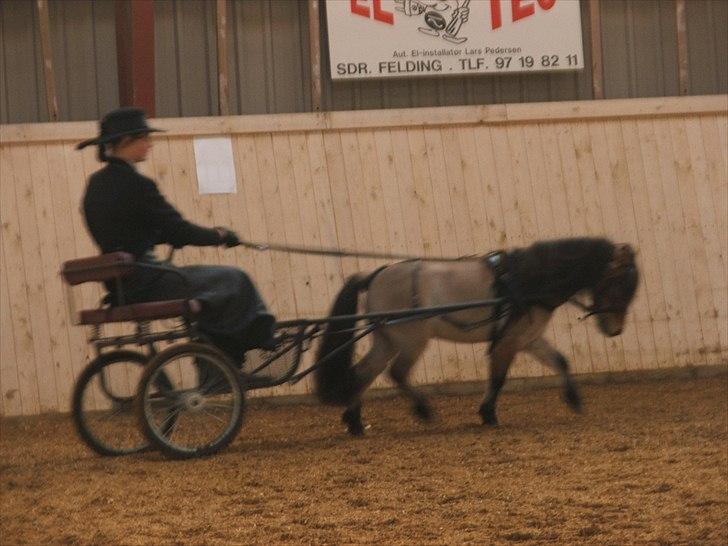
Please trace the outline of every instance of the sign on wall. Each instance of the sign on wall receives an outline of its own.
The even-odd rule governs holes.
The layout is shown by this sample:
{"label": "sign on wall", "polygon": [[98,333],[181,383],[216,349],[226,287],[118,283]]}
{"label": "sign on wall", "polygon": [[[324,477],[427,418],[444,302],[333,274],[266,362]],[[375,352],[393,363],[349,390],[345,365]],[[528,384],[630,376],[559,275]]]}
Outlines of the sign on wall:
{"label": "sign on wall", "polygon": [[333,80],[342,79],[435,76],[511,72],[530,72],[580,69],[584,67],[579,0],[327,0],[326,8],[331,72]]}

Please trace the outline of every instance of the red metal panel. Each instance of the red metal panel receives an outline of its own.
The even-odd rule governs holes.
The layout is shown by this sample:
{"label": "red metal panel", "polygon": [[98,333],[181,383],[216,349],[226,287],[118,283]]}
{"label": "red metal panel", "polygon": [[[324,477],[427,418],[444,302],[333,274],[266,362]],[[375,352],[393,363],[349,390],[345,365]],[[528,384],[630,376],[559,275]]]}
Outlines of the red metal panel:
{"label": "red metal panel", "polygon": [[154,54],[154,5],[153,0],[117,0],[116,5],[117,20],[116,24],[118,68],[119,72],[119,96],[121,106],[136,106],[144,109],[149,117],[155,117]]}

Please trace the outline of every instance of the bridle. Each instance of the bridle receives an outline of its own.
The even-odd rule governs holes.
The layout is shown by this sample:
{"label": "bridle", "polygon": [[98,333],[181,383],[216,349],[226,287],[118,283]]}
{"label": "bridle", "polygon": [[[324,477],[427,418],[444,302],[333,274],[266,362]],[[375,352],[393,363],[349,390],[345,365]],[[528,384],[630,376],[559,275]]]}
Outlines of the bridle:
{"label": "bridle", "polygon": [[[584,304],[574,296],[567,301],[586,312],[586,314],[577,319],[582,321],[593,315],[613,313],[618,313],[622,314],[626,313],[629,304],[623,305],[598,306]],[[633,260],[626,262],[615,258],[608,264],[606,273],[596,286],[602,285],[621,276],[626,273],[636,273],[636,267]]]}
{"label": "bridle", "polygon": [[585,311],[585,315],[579,316],[577,320],[582,321],[593,315],[597,315],[611,313],[625,313],[628,307],[624,306],[619,306],[597,307],[593,305],[589,306],[580,301],[575,297],[571,297],[568,302]]}

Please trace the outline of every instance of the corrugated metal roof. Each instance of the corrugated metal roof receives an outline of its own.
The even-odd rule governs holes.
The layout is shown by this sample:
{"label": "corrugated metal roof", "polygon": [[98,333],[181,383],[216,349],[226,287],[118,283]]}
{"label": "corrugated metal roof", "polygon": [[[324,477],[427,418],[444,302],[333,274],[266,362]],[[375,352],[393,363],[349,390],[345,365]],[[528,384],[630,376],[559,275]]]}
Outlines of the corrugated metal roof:
{"label": "corrugated metal roof", "polygon": [[[288,0],[228,0],[228,53],[231,114],[251,114],[310,111],[311,107],[307,2]],[[322,104],[324,110],[345,110],[591,99],[591,60],[589,56],[589,2],[581,2],[586,67],[582,72],[551,74],[487,75],[431,79],[332,82],[329,75],[326,35],[322,36]],[[95,119],[119,103],[113,0],[66,0],[50,2],[51,32],[61,120]],[[155,5],[156,104],[158,117],[218,115],[217,87],[216,3],[208,0],[156,0]],[[605,98],[674,95],[678,94],[675,3],[667,0],[607,0],[601,2]],[[47,121],[37,17],[33,0],[0,1],[0,123]],[[725,61],[728,48],[728,3],[723,0],[690,0],[687,4],[690,92],[694,94],[728,93],[728,68]],[[325,5],[322,1],[321,28],[325,30]]]}

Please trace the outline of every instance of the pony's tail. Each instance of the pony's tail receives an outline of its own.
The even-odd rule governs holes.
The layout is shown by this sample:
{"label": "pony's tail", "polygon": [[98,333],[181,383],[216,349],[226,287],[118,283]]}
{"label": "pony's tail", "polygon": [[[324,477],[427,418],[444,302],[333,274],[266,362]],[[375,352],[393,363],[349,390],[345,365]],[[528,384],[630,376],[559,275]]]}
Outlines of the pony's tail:
{"label": "pony's tail", "polygon": [[[317,397],[323,403],[329,405],[348,405],[358,393],[359,387],[352,365],[353,348],[354,344],[350,342],[354,335],[355,319],[328,324],[325,330],[317,352],[315,362],[321,362],[325,357],[344,345],[350,343],[316,368],[314,376]],[[366,275],[359,273],[350,277],[337,296],[330,312],[329,317],[344,315],[352,315],[356,313],[359,293],[368,287],[376,272],[372,274]]]}

